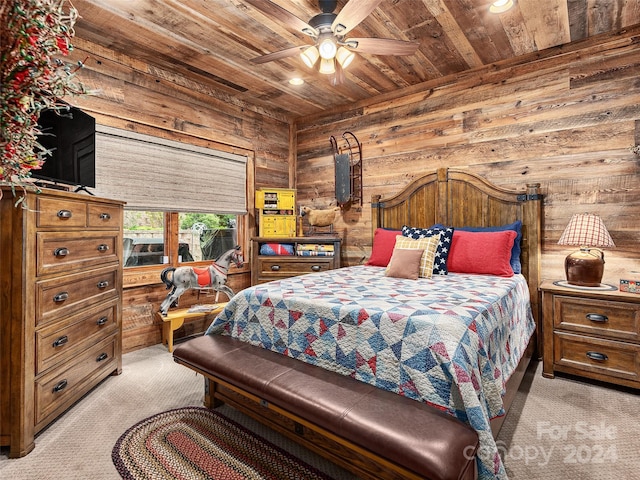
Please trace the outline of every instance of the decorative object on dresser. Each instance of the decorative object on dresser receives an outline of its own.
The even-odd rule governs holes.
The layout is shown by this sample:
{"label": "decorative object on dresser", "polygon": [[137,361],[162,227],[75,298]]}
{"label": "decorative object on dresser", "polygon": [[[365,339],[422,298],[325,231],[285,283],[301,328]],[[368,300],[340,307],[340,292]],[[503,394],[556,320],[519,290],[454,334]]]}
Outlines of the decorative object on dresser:
{"label": "decorative object on dresser", "polygon": [[296,235],[297,221],[295,209],[295,197],[296,191],[292,189],[272,188],[256,188],[255,207],[258,211],[258,230],[260,236],[279,237],[291,237]]}
{"label": "decorative object on dresser", "polygon": [[336,207],[325,209],[313,209],[303,205],[300,209],[301,216],[307,219],[310,226],[309,234],[313,234],[315,227],[329,227],[329,233],[333,232],[333,224],[337,216],[340,211],[340,207]]}
{"label": "decorative object on dresser", "polygon": [[553,378],[556,371],[567,373],[640,389],[640,296],[630,293],[620,292],[614,289],[607,291],[587,289],[580,290],[546,281],[541,284],[543,308],[543,376]]}
{"label": "decorative object on dresser", "polygon": [[599,248],[616,247],[601,218],[594,214],[585,213],[573,215],[558,242],[559,245],[569,245],[580,246],[580,250],[568,255],[565,260],[565,271],[568,284],[586,287],[600,287],[604,269],[604,252]]}
{"label": "decorative object on dresser", "polygon": [[[299,275],[340,268],[340,258],[341,238],[336,236],[326,236],[294,237],[284,239],[280,238],[258,237],[253,238],[251,256],[252,264],[251,273],[252,285]],[[284,254],[270,253],[275,251],[284,252]]]}
{"label": "decorative object on dresser", "polygon": [[238,268],[243,267],[244,261],[240,246],[237,245],[224,253],[210,265],[205,268],[186,266],[176,268],[171,266],[163,269],[160,276],[167,289],[171,289],[159,307],[161,315],[166,315],[169,308],[176,302],[183,293],[190,289],[216,291],[216,302],[218,292],[224,292],[230,300],[234,296],[234,292],[226,284],[228,270],[232,262]]}
{"label": "decorative object on dresser", "polygon": [[14,206],[15,200],[9,188],[3,187],[3,196],[0,202],[0,262],[2,266],[0,308],[0,445],[9,446],[10,457],[24,456],[34,448],[34,436],[107,376],[121,373],[122,249],[123,202],[52,190],[43,190],[41,194],[25,193],[24,208]]}

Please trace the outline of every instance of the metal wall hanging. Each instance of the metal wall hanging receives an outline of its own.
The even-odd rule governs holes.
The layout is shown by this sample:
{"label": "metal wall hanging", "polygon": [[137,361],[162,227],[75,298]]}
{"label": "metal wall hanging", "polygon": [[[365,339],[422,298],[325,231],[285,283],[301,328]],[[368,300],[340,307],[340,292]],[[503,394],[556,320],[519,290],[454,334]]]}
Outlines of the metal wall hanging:
{"label": "metal wall hanging", "polygon": [[344,142],[340,147],[334,135],[329,138],[332,146],[334,156],[335,168],[335,189],[337,204],[343,209],[349,205],[356,204],[362,206],[363,202],[362,195],[362,153],[361,144],[353,133],[349,132],[345,132],[341,135]]}

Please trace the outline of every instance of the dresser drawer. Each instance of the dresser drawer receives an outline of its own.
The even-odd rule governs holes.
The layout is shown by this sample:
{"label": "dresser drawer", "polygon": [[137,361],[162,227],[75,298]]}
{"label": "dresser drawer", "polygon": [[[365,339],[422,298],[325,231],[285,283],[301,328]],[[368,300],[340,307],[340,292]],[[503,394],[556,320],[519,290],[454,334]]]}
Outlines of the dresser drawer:
{"label": "dresser drawer", "polygon": [[37,232],[37,275],[41,276],[54,273],[68,272],[85,268],[111,263],[119,263],[118,250],[119,233],[115,231],[110,232],[87,231],[83,232]]}
{"label": "dresser drawer", "polygon": [[89,204],[87,211],[87,226],[90,228],[102,228],[119,229],[122,224],[122,210],[119,206],[104,204]]}
{"label": "dresser drawer", "polygon": [[86,226],[87,212],[87,205],[85,201],[67,199],[52,197],[44,197],[36,196],[37,202],[37,218],[36,223],[37,227],[52,227],[59,228],[82,227]]}
{"label": "dresser drawer", "polygon": [[118,331],[118,310],[119,300],[115,298],[103,304],[90,308],[47,327],[36,331],[36,375],[41,374],[48,369],[73,357],[89,346]]}
{"label": "dresser drawer", "polygon": [[115,355],[117,344],[117,336],[113,335],[88,349],[64,365],[36,379],[35,384],[35,422],[36,426],[42,422],[46,422],[69,407],[90,389],[100,380],[104,378],[117,369],[117,359]]}
{"label": "dresser drawer", "polygon": [[628,303],[611,301],[605,302],[584,298],[554,295],[554,309],[556,313],[554,317],[554,327],[572,331],[625,340],[636,341],[640,340],[640,305]]}
{"label": "dresser drawer", "polygon": [[333,268],[333,257],[314,257],[310,258],[292,257],[275,257],[273,258],[261,258],[259,262],[259,274],[262,276],[280,276],[287,277],[329,270]]}
{"label": "dresser drawer", "polygon": [[629,381],[640,382],[640,345],[612,340],[608,340],[556,331],[554,335],[554,365],[568,367],[575,370],[581,370],[587,373],[593,373],[613,377],[621,378]]}
{"label": "dresser drawer", "polygon": [[102,268],[43,281],[37,282],[35,286],[36,310],[36,326],[41,326],[47,323],[87,308],[97,303],[118,297],[119,287],[118,264],[110,267]]}

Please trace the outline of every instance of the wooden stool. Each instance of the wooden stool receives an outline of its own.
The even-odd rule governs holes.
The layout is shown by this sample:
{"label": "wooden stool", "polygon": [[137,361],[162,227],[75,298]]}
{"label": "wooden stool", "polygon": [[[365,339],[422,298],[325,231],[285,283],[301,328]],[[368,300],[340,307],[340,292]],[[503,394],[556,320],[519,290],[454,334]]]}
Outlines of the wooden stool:
{"label": "wooden stool", "polygon": [[167,315],[163,316],[160,312],[156,312],[157,316],[163,321],[162,338],[162,343],[167,345],[169,353],[173,351],[173,347],[174,331],[180,328],[184,324],[184,320],[188,318],[199,317],[218,313],[223,310],[227,303],[228,302],[219,303],[212,307],[212,309],[207,311],[201,311],[189,312],[189,308],[168,311]]}

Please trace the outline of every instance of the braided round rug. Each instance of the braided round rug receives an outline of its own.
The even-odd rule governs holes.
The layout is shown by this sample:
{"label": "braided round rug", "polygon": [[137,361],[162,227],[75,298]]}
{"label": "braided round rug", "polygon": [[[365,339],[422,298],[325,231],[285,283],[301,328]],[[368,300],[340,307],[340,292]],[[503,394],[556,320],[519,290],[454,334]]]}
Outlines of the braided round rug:
{"label": "braided round rug", "polygon": [[112,451],[112,460],[121,478],[134,480],[163,479],[182,479],[186,480],[205,479],[236,480],[252,479],[259,480],[303,479],[308,480],[332,480],[328,476],[277,446],[217,412],[200,407],[185,407],[164,412],[145,419],[128,429],[117,441]]}

